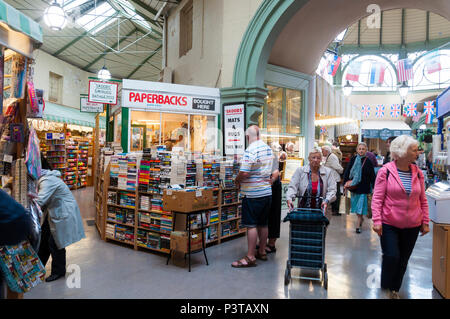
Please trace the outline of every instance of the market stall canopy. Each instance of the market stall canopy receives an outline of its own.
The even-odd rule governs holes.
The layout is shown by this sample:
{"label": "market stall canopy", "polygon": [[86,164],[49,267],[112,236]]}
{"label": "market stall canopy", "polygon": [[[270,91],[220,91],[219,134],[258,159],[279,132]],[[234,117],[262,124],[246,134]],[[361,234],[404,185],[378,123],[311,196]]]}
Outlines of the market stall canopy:
{"label": "market stall canopy", "polygon": [[23,33],[27,35],[34,40],[39,43],[43,43],[43,35],[41,27],[38,23],[3,1],[4,0],[0,0],[0,20],[16,31]]}
{"label": "market stall canopy", "polygon": [[[90,113],[82,112],[78,109],[73,108],[60,105],[49,102],[45,102],[45,108],[43,116],[43,119],[56,122],[78,125],[91,127],[95,127],[95,118],[97,113]],[[106,129],[106,117],[100,117],[99,125],[101,129]]]}
{"label": "market stall canopy", "polygon": [[337,137],[349,135],[354,135],[352,134],[359,135],[360,133],[360,129],[358,123],[354,123],[356,122],[352,123],[351,123],[336,125],[336,135]]}
{"label": "market stall canopy", "polygon": [[387,140],[390,136],[411,135],[411,128],[403,121],[399,120],[393,121],[381,120],[379,121],[361,121],[361,133],[364,138],[379,138],[383,140]]}
{"label": "market stall canopy", "polygon": [[[316,125],[332,125],[343,124],[357,121],[362,119],[361,112],[357,107],[352,105],[350,101],[344,96],[340,90],[337,90],[332,86],[323,78],[319,76],[316,76]],[[322,123],[317,123],[318,120]]]}

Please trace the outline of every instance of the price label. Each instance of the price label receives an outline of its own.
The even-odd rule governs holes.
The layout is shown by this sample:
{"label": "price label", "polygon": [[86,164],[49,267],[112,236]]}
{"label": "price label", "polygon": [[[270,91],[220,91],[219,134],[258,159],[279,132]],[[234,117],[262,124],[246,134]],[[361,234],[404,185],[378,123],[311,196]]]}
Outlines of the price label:
{"label": "price label", "polygon": [[170,190],[168,189],[166,193],[166,194],[170,196],[171,194],[172,196],[172,190]]}
{"label": "price label", "polygon": [[5,154],[4,157],[3,161],[5,162],[12,163],[13,159],[13,157],[14,156],[10,155]]}
{"label": "price label", "polygon": [[197,190],[196,193],[196,197],[201,197],[202,195],[202,191],[201,190]]}

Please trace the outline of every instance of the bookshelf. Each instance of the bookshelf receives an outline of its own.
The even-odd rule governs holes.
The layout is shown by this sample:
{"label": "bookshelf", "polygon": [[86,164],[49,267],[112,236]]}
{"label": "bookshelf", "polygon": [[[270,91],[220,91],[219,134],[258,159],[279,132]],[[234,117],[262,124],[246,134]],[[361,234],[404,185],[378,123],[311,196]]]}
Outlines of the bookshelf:
{"label": "bookshelf", "polygon": [[[110,175],[111,164],[119,166],[112,161],[107,167],[102,178],[98,178],[99,183],[97,187],[101,190],[97,193],[97,227],[103,240],[123,243],[132,247],[136,250],[142,248],[149,251],[170,254],[170,234],[173,229],[173,213],[163,210],[162,195],[159,191],[155,193],[155,184],[150,182],[145,184],[145,176],[139,174],[138,180],[142,182],[137,184],[134,191],[117,187],[117,181],[111,186],[110,181],[114,174]],[[205,226],[205,244],[209,246],[219,244],[225,240],[245,234],[246,229],[241,227],[240,223],[242,210],[238,190],[231,187],[227,188],[219,187],[213,189],[213,206],[203,211]],[[192,220],[191,225],[192,230],[196,229],[200,222]],[[120,194],[124,194],[120,202]],[[149,163],[146,162],[147,168]]]}

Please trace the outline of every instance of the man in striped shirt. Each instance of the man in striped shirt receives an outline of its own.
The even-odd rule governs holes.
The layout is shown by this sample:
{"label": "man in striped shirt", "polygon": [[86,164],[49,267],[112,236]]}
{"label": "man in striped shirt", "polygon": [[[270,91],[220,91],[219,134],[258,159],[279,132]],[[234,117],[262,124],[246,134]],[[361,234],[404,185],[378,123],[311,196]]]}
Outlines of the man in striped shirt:
{"label": "man in striped shirt", "polygon": [[[260,139],[259,126],[253,125],[246,130],[246,137],[248,141],[248,145],[243,157],[239,173],[236,178],[235,182],[244,197],[242,203],[242,216],[241,223],[247,228],[248,250],[247,255],[240,260],[233,262],[232,266],[237,268],[246,267],[252,267],[256,266],[256,259],[267,260],[267,256],[265,250],[268,234],[268,217],[272,199],[271,176],[273,169],[273,154],[271,148]],[[260,245],[258,251],[256,251],[256,245],[258,238]]]}

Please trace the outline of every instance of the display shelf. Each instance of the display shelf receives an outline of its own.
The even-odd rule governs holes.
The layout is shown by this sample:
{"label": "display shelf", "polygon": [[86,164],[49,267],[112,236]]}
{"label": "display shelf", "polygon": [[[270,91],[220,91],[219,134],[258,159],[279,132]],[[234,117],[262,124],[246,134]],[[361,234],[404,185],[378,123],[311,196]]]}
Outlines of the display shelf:
{"label": "display shelf", "polygon": [[[109,226],[109,235],[106,229],[106,224],[113,224],[128,227],[130,231],[121,229],[122,234],[130,235],[134,230],[134,242],[128,241],[136,249],[140,247],[148,250],[169,253],[168,249],[159,249],[153,248],[161,244],[167,248],[170,243],[169,237],[173,226],[173,213],[152,209],[161,205],[162,194],[157,191],[165,189],[164,188],[170,180],[170,175],[154,176],[160,173],[160,163],[169,161],[170,157],[165,153],[160,153],[158,161],[152,160],[131,161],[125,156],[112,157],[104,174],[99,175],[96,194],[99,199],[98,215],[104,214],[98,218],[104,225],[97,225],[104,235],[110,239],[113,227]],[[212,187],[215,193],[213,201],[218,203],[204,211],[213,213],[207,216],[206,224],[203,228],[205,236],[205,244],[211,245],[220,244],[222,240],[235,237],[245,233],[245,229],[240,231],[241,212],[239,206],[243,203],[240,201],[222,204],[223,192],[227,192],[226,199],[239,199],[239,190],[235,187],[222,188],[220,183],[218,187]],[[134,225],[108,220],[108,207],[110,207],[110,216],[114,217],[113,207],[134,211]],[[129,176],[125,179],[125,171],[131,168],[135,173],[131,177],[136,176],[136,182],[131,182],[135,190],[123,189],[117,187],[129,182]],[[135,197],[129,197],[133,202],[134,206],[117,205],[121,192],[135,194]],[[216,181],[214,176],[218,170],[217,163],[212,162],[206,171],[209,175],[206,183],[214,185]],[[230,217],[234,213],[234,217],[222,221],[222,214],[229,214]],[[108,203],[108,192],[118,193],[110,198],[113,203]],[[118,179],[120,170],[123,177],[122,183]],[[144,164],[144,171],[140,172],[140,164]],[[233,234],[227,234],[228,230],[234,230]],[[167,164],[161,167],[171,168]],[[116,241],[124,243],[125,241],[116,239]],[[212,171],[212,164],[216,165]],[[233,190],[237,193],[230,194]],[[155,228],[150,228],[152,223]],[[132,218],[132,214],[127,216]],[[211,224],[210,219],[214,220]]]}
{"label": "display shelf", "polygon": [[134,242],[126,241],[114,238],[109,236],[105,236],[106,239],[111,240],[122,243],[130,245],[133,245],[134,247]]}

